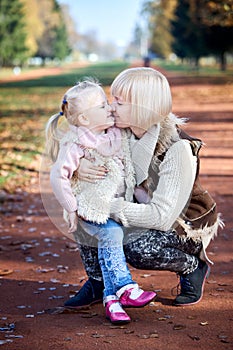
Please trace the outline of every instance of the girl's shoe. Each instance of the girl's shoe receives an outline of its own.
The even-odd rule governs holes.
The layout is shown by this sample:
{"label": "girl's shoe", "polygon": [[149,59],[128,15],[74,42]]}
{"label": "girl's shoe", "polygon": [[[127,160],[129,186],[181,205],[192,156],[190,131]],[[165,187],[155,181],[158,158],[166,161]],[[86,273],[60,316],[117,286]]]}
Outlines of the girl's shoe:
{"label": "girl's shoe", "polygon": [[116,293],[120,300],[121,305],[125,307],[142,307],[146,305],[152,301],[155,297],[157,293],[150,291],[145,291],[141,290],[137,284],[131,284],[123,287],[119,290]]}
{"label": "girl's shoe", "polygon": [[123,309],[120,304],[119,300],[112,300],[105,302],[106,314],[106,318],[110,320],[113,324],[122,324],[129,323],[131,320],[129,316],[127,314]]}

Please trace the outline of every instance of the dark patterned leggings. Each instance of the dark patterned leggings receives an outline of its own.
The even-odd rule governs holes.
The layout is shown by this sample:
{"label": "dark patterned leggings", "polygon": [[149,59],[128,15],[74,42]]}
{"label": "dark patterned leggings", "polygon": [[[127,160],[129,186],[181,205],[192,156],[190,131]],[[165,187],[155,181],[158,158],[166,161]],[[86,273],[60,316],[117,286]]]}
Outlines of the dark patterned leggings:
{"label": "dark patterned leggings", "polygon": [[[142,230],[140,236],[134,239],[131,238],[124,246],[124,250],[127,262],[132,266],[138,269],[151,270],[166,270],[181,274],[189,273],[195,270],[198,265],[198,256],[202,248],[202,242],[196,242],[189,238],[184,238],[176,234],[176,231],[169,231],[165,232],[153,230]],[[102,278],[101,271],[98,260],[98,249],[93,245],[85,244],[78,242],[81,256],[87,275],[95,279],[101,280]]]}

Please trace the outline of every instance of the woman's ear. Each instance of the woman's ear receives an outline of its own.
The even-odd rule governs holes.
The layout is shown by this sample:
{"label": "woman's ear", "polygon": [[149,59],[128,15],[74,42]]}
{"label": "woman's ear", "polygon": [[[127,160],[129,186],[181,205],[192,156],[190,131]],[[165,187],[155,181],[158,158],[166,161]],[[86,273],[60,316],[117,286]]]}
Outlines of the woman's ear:
{"label": "woman's ear", "polygon": [[80,114],[78,117],[78,122],[79,120],[80,125],[85,126],[89,125],[89,120],[84,114]]}

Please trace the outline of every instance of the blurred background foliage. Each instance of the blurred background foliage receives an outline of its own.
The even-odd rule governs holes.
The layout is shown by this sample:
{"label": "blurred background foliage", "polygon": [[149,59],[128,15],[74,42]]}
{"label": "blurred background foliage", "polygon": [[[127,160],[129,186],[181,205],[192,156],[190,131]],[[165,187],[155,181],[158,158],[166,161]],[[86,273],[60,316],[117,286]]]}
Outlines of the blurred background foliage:
{"label": "blurred background foliage", "polygon": [[29,186],[33,178],[37,178],[40,170],[41,157],[44,153],[45,141],[45,126],[50,116],[60,111],[61,102],[64,94],[67,88],[73,85],[80,79],[86,76],[93,76],[99,79],[108,95],[109,95],[109,86],[117,74],[128,66],[125,62],[110,63],[89,65],[85,68],[73,69],[66,73],[59,75],[47,76],[43,78],[28,80],[24,80],[16,82],[0,83],[0,137],[1,141],[0,156],[0,195],[2,190],[9,192],[13,192],[18,188]]}
{"label": "blurred background foliage", "polygon": [[[136,24],[132,39],[121,53],[121,58],[128,60],[147,56],[151,59],[155,58],[186,61],[198,68],[201,57],[212,57],[220,63],[220,69],[225,71],[228,59],[232,63],[233,39],[233,0],[155,0],[149,1],[145,0],[142,4],[141,13],[141,20]],[[0,67],[18,66],[38,64],[43,65],[51,61],[59,64],[65,60],[79,60],[83,58],[98,57],[106,61],[119,58],[115,43],[101,43],[92,31],[84,34],[79,33],[66,5],[59,5],[58,0],[0,0]]]}
{"label": "blurred background foliage", "polygon": [[[131,42],[120,53],[116,51],[116,43],[104,43],[99,41],[94,32],[79,33],[67,6],[59,4],[57,0],[0,0],[0,80],[0,136],[1,140],[0,159],[0,188],[10,192],[14,191],[16,187],[30,183],[33,174],[38,174],[41,156],[44,151],[44,128],[48,118],[59,110],[62,97],[66,89],[85,76],[93,76],[100,80],[108,94],[109,86],[117,74],[135,61],[147,59],[167,70],[171,70],[193,77],[198,75],[221,84],[221,77],[228,79],[232,76],[233,50],[233,0],[143,0],[139,22],[135,24]],[[56,75],[45,74],[36,78],[35,67],[62,67]],[[7,81],[13,75],[20,75],[21,70],[29,74],[33,70],[30,79],[14,79]],[[93,64],[93,59],[98,61]]]}

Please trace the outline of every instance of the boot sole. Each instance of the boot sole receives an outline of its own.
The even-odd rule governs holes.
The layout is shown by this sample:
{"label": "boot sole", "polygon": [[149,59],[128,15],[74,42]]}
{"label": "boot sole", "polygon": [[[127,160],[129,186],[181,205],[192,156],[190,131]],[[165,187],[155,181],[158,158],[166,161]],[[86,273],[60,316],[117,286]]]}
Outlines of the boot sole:
{"label": "boot sole", "polygon": [[202,285],[201,295],[200,297],[197,301],[189,303],[185,303],[181,304],[173,302],[173,305],[178,307],[181,306],[189,306],[194,305],[200,302],[202,299],[204,291],[204,287],[206,280],[209,276],[210,272],[210,267],[208,266],[207,270],[204,277]]}

